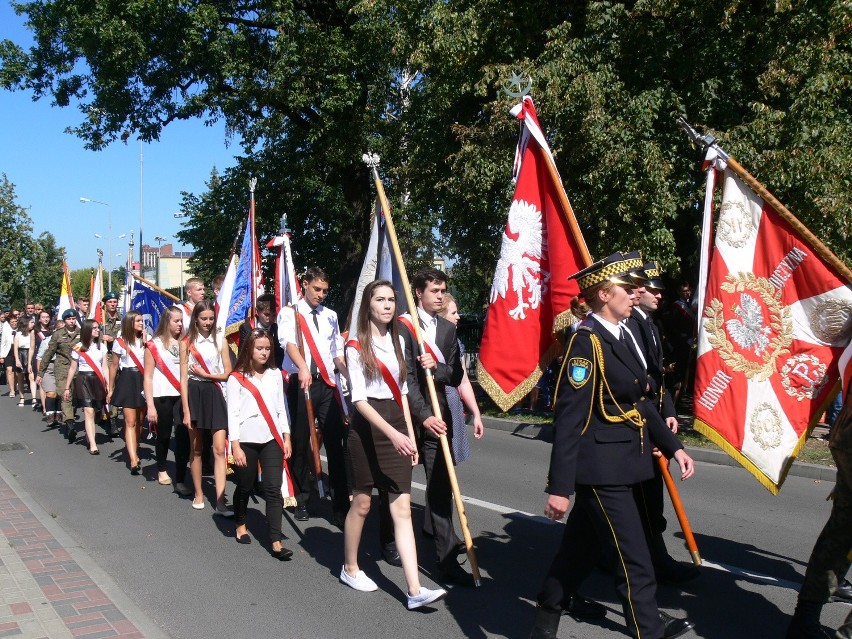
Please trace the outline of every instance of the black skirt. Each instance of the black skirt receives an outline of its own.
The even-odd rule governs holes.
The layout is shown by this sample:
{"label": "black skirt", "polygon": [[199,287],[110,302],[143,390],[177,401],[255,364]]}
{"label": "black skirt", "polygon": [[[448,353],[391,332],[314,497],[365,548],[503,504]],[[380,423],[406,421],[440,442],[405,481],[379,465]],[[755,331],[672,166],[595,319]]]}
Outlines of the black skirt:
{"label": "black skirt", "polygon": [[191,421],[193,428],[214,430],[227,430],[227,407],[222,390],[218,383],[210,381],[201,381],[190,378],[188,382],[188,402],[190,411]]}
{"label": "black skirt", "polygon": [[[347,441],[347,453],[353,477],[353,488],[360,491],[370,492],[374,488],[385,490],[391,494],[411,494],[412,458],[398,453],[390,440],[381,431],[372,427],[356,408],[353,412],[352,422]],[[408,431],[403,412],[394,399],[383,400],[370,398],[367,403],[384,419],[400,433],[407,435]]]}
{"label": "black skirt", "polygon": [[[14,371],[17,373],[29,372],[29,349],[19,348],[18,350],[19,356],[19,360],[20,366],[14,366]],[[14,356],[14,352],[10,354]]]}
{"label": "black skirt", "polygon": [[74,380],[74,396],[76,405],[82,407],[93,408],[98,410],[103,407],[105,399],[105,390],[97,374],[93,372],[79,372],[78,370]]}
{"label": "black skirt", "polygon": [[143,374],[136,368],[119,369],[111,401],[112,405],[125,408],[137,409],[146,406],[146,401],[143,392]]}

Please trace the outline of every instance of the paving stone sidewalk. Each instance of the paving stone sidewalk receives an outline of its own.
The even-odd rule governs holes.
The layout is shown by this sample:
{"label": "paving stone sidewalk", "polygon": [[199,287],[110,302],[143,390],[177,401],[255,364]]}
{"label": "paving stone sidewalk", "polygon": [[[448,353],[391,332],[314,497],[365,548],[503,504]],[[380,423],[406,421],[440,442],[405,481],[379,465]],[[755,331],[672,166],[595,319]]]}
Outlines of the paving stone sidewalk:
{"label": "paving stone sidewalk", "polygon": [[[135,623],[128,618],[128,608],[133,607],[116,585],[94,563],[43,511],[28,499],[4,469],[0,468],[0,638],[10,637],[59,639],[74,638],[96,639],[114,637],[126,639],[165,637],[152,623],[144,619]],[[129,612],[139,620],[141,614],[137,609]]]}

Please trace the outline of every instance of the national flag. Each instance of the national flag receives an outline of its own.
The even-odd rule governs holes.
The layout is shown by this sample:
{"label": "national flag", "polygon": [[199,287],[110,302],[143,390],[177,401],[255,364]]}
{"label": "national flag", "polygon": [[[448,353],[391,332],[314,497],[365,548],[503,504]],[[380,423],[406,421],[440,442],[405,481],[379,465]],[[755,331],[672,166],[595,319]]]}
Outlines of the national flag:
{"label": "national flag", "polygon": [[63,259],[63,276],[59,300],[57,310],[57,316],[61,318],[64,311],[71,309],[75,311],[76,307],[71,290],[71,283],[69,270],[66,261]]}
{"label": "national flag", "polygon": [[357,282],[355,295],[350,314],[350,320],[348,324],[348,335],[353,336],[357,335],[357,320],[364,289],[371,282],[377,280],[387,280],[392,282],[397,294],[397,310],[400,315],[405,309],[405,293],[403,289],[402,279],[393,255],[385,220],[385,215],[377,199],[373,217],[371,234],[361,271]]}
{"label": "national flag", "polygon": [[277,249],[275,266],[274,287],[276,302],[276,312],[285,306],[295,305],[302,296],[300,285],[294,267],[289,232],[283,229],[282,234],[271,239],[267,244],[267,248]]}
{"label": "national flag", "polygon": [[103,271],[102,260],[99,258],[98,268],[96,274],[94,275],[92,285],[90,291],[90,307],[88,319],[93,319],[100,324],[103,322],[103,310],[101,301],[104,295],[103,286]]}
{"label": "national flag", "polygon": [[232,253],[223,281],[216,299],[216,328],[217,334],[221,337],[226,337],[226,326],[228,318],[228,314],[219,311],[222,309],[229,309],[231,305],[231,301],[233,297],[237,266],[238,257]]}
{"label": "national flag", "polygon": [[139,312],[143,317],[145,324],[145,330],[147,334],[152,335],[155,331],[159,323],[161,315],[166,309],[174,304],[174,301],[164,295],[151,286],[139,280],[134,280],[131,291],[128,295],[130,299],[130,305],[129,310]]}
{"label": "national flag", "polygon": [[[709,264],[706,286],[702,289],[694,396],[695,427],[743,465],[774,495],[779,491],[794,460],[820,416],[837,391],[838,367],[843,351],[849,347],[852,322],[852,290],[849,270],[798,221],[723,151],[712,163],[712,171],[722,171],[723,191],[711,256],[701,260]],[[744,177],[765,195],[760,196],[739,177]]]}
{"label": "national flag", "polygon": [[253,264],[254,246],[252,230],[251,216],[248,217],[245,229],[239,259],[235,264],[233,286],[229,302],[220,306],[220,313],[225,314],[223,328],[225,338],[237,332],[244,321],[249,318],[254,297],[253,284],[255,270]]}
{"label": "national flag", "polygon": [[513,178],[516,184],[493,281],[478,362],[479,383],[503,410],[508,410],[532,389],[550,362],[563,348],[556,335],[573,322],[569,302],[579,291],[576,281],[567,278],[592,262],[557,173],[552,154],[539,124],[532,99],[526,95],[511,111],[521,121],[521,133],[516,152]]}

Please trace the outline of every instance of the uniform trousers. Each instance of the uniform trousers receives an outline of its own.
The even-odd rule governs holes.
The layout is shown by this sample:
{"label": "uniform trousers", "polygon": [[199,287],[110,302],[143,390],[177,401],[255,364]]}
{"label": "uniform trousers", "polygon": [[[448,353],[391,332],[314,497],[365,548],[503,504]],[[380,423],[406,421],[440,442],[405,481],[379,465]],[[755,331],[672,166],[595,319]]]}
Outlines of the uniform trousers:
{"label": "uniform trousers", "polygon": [[175,436],[175,483],[184,483],[189,459],[190,445],[188,431],[183,423],[182,412],[182,404],[180,396],[164,396],[152,398],[158,417],[156,429],[157,434],[155,449],[157,468],[159,472],[167,472],[167,458],[173,428]]}
{"label": "uniform trousers", "polygon": [[[332,493],[334,511],[344,513],[349,510],[349,495],[344,450],[346,432],[343,424],[341,411],[334,388],[327,385],[319,376],[315,376],[310,391],[313,409],[326,453],[330,486]],[[301,507],[307,504],[311,493],[310,474],[313,469],[313,460],[310,441],[310,434],[305,397],[300,387],[297,374],[292,374],[289,379],[287,395],[291,421],[291,441],[292,449],[291,470],[295,487],[297,503]]]}
{"label": "uniform trousers", "polygon": [[852,547],[852,452],[835,448],[830,448],[837,467],[837,477],[833,495],[834,499],[830,516],[816,542],[807,565],[804,582],[799,595],[799,600],[825,604],[838,586],[838,582],[843,580],[850,566],[849,552]]}
{"label": "uniform trousers", "polygon": [[64,421],[68,422],[76,419],[74,403],[73,402],[73,393],[69,393],[69,399],[65,399],[62,392],[65,388],[68,376],[68,368],[57,370],[54,366],[56,384],[61,402]]}
{"label": "uniform trousers", "polygon": [[605,560],[614,573],[617,593],[622,605],[628,632],[634,637],[641,639],[661,639],[664,631],[655,597],[656,583],[650,555],[632,486],[600,486],[578,485],[573,506],[568,518],[559,550],[551,565],[538,598],[539,607],[552,611],[561,611],[565,601],[576,593],[579,585],[588,574],[592,564],[597,560],[599,543],[603,548]]}
{"label": "uniform trousers", "polygon": [[455,560],[455,550],[459,541],[453,526],[453,502],[452,489],[445,459],[439,439],[430,435],[424,435],[420,445],[420,455],[425,470],[427,483],[426,498],[439,565]]}
{"label": "uniform trousers", "polygon": [[258,464],[260,464],[270,542],[281,541],[282,513],[283,509],[281,490],[283,475],[283,452],[277,440],[273,439],[265,443],[239,442],[246,459],[246,467],[233,466],[236,483],[234,494],[234,510],[236,525],[245,525],[249,498],[257,479]]}

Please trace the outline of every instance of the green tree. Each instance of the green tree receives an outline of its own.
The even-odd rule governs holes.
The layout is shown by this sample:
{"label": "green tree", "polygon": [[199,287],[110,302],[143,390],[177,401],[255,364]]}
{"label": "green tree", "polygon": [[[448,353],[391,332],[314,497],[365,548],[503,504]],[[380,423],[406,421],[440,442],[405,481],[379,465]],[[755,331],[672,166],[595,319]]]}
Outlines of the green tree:
{"label": "green tree", "polygon": [[19,306],[23,305],[26,289],[26,279],[29,275],[29,267],[33,254],[32,223],[26,209],[18,204],[13,183],[9,181],[5,172],[0,177],[0,247],[4,247],[0,251],[0,290],[8,299],[12,305]]}
{"label": "green tree", "polygon": [[49,306],[53,305],[57,302],[61,288],[64,249],[57,245],[55,237],[49,232],[45,231],[34,240],[32,257],[28,279],[28,292],[30,300]]}
{"label": "green tree", "polygon": [[71,290],[75,301],[83,296],[89,296],[91,292],[91,286],[92,278],[95,272],[95,266],[70,270]]}

